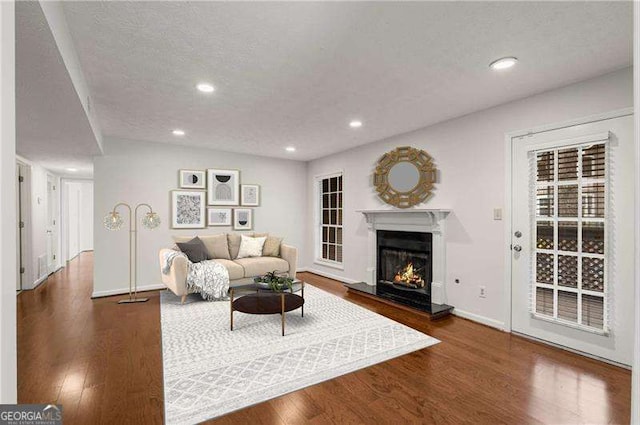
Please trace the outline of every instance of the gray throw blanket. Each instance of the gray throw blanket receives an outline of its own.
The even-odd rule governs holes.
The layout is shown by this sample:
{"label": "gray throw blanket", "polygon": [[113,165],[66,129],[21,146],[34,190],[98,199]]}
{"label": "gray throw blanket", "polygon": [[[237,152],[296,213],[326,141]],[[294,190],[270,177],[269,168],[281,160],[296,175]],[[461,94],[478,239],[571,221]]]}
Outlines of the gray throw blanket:
{"label": "gray throw blanket", "polygon": [[[227,269],[221,264],[213,260],[209,260],[197,263],[193,263],[187,259],[188,269],[186,284],[188,291],[194,293],[198,293],[206,300],[226,300],[229,287],[229,277]],[[161,271],[167,275],[170,271],[171,265],[174,259],[179,256],[187,257],[184,253],[177,251],[166,252],[164,259],[164,264]]]}

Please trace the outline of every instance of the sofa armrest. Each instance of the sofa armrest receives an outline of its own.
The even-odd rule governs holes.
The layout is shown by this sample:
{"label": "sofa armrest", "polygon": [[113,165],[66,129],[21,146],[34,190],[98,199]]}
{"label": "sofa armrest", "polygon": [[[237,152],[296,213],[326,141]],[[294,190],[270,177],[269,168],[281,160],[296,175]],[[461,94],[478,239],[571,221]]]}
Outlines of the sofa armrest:
{"label": "sofa armrest", "polygon": [[[186,285],[186,281],[188,270],[188,261],[186,257],[182,256],[176,256],[173,260],[168,274],[164,274],[161,270],[162,282],[177,296],[187,295],[188,291]],[[164,263],[165,253],[170,249],[162,249],[159,253],[160,268],[164,268]]]}
{"label": "sofa armrest", "polygon": [[280,252],[281,254],[281,258],[289,263],[289,276],[295,279],[296,278],[298,253],[296,248],[292,246],[284,244],[281,244]]}

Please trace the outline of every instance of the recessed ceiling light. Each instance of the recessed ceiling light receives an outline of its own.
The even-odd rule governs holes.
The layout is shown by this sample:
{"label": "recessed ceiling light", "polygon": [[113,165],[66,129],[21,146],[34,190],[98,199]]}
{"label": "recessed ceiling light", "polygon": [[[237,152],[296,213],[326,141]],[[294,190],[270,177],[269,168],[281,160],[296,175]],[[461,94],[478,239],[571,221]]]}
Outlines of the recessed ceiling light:
{"label": "recessed ceiling light", "polygon": [[284,149],[288,152],[295,152],[296,150],[296,148],[292,146],[289,146]]}
{"label": "recessed ceiling light", "polygon": [[199,91],[206,93],[210,93],[214,92],[215,89],[213,85],[206,83],[200,83],[196,86]]}
{"label": "recessed ceiling light", "polygon": [[76,168],[66,168],[66,171],[71,172],[76,172],[79,170]]}
{"label": "recessed ceiling light", "polygon": [[349,123],[349,124],[351,128],[359,128],[363,125],[361,121],[357,120],[354,120]]}
{"label": "recessed ceiling light", "polygon": [[183,130],[179,129],[174,129],[172,132],[173,135],[178,136],[184,136],[185,134],[185,132]]}
{"label": "recessed ceiling light", "polygon": [[489,65],[492,69],[497,70],[501,70],[505,69],[510,68],[516,64],[518,60],[517,58],[513,57],[506,57],[496,60]]}

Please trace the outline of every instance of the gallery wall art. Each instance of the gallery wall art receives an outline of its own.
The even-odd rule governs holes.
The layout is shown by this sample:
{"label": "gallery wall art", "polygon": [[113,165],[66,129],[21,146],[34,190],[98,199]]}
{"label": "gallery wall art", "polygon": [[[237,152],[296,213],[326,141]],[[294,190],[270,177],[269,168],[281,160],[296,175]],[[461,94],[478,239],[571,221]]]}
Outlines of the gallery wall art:
{"label": "gallery wall art", "polygon": [[259,206],[260,202],[260,186],[255,184],[241,184],[241,206]]}
{"label": "gallery wall art", "polygon": [[179,170],[179,187],[186,189],[206,189],[206,172],[203,170],[185,170]]}
{"label": "gallery wall art", "polygon": [[217,205],[228,206],[234,206],[239,205],[239,181],[240,179],[238,170],[212,169],[207,169],[208,193],[208,205],[217,206]]}
{"label": "gallery wall art", "polygon": [[229,169],[211,169],[205,170],[183,169],[178,170],[178,185],[180,189],[171,191],[171,227],[175,229],[189,229],[204,228],[208,226],[226,226],[231,227],[235,230],[253,230],[253,209],[243,207],[256,207],[260,205],[261,199],[261,186],[257,184],[240,184],[240,171]]}
{"label": "gallery wall art", "polygon": [[249,208],[235,208],[233,216],[233,226],[234,230],[251,230],[253,227],[253,219],[252,214],[253,210]]}
{"label": "gallery wall art", "polygon": [[173,228],[205,228],[205,215],[206,191],[193,191],[175,190],[171,192],[171,222]]}
{"label": "gallery wall art", "polygon": [[207,210],[208,221],[207,219],[208,226],[232,226],[232,208],[213,208],[209,207]]}

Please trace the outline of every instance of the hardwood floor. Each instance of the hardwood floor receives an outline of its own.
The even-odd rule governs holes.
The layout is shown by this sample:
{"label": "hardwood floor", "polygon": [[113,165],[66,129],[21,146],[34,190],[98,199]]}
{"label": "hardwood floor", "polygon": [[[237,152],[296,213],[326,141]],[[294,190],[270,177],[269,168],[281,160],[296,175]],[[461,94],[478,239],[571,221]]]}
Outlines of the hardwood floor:
{"label": "hardwood floor", "polygon": [[[367,423],[510,424],[629,423],[631,375],[629,371],[492,329],[457,317],[431,323],[424,315],[403,310],[349,293],[338,282],[303,272],[300,277],[311,284],[440,339],[440,344],[268,401],[208,422],[218,424],[320,424]],[[18,297],[18,390],[20,403],[63,403],[64,424],[161,424],[163,420],[163,399],[159,301],[159,292],[148,292],[149,302],[133,305],[116,305],[117,296],[91,301],[93,253],[84,253],[35,290],[22,292]]]}

